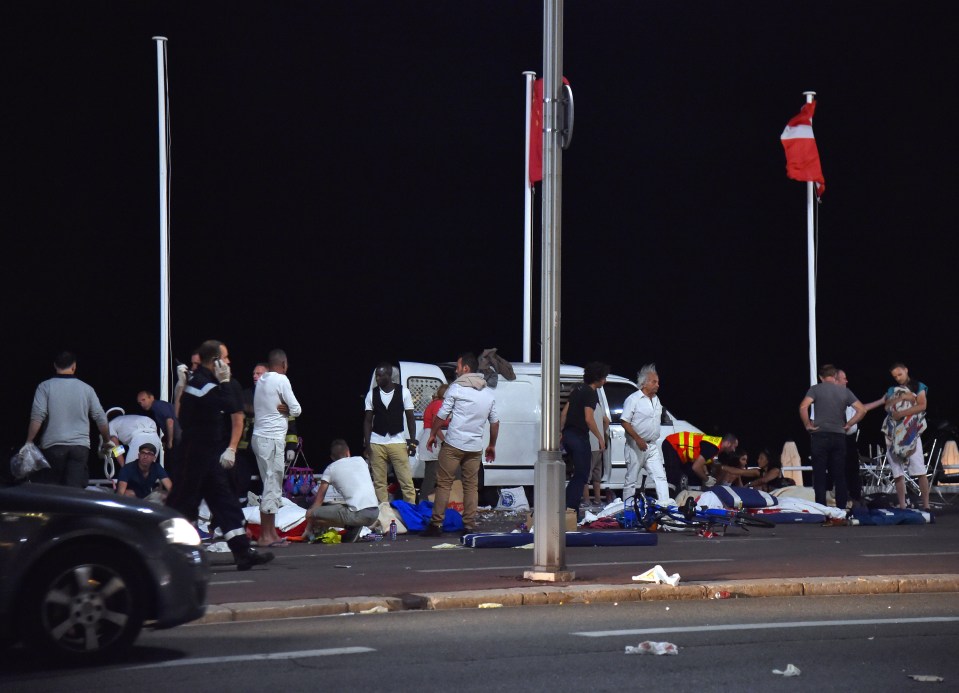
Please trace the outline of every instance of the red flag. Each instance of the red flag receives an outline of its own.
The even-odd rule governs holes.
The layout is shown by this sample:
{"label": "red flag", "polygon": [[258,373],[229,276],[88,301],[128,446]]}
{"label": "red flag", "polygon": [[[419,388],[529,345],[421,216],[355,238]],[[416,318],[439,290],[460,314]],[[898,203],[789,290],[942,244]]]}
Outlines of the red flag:
{"label": "red flag", "polygon": [[[531,106],[530,127],[529,170],[529,185],[543,179],[543,93],[543,78],[534,80]],[[563,85],[569,85],[569,81],[563,76]]]}
{"label": "red flag", "polygon": [[781,136],[781,141],[785,151],[787,176],[794,180],[816,183],[816,189],[817,197],[821,197],[825,190],[825,183],[821,168],[820,159],[812,128],[812,120],[817,102],[813,101],[805,104],[797,115],[788,122]]}
{"label": "red flag", "polygon": [[530,123],[529,168],[529,185],[543,179],[542,162],[543,153],[542,149],[543,143],[543,78],[534,80],[533,84]]}

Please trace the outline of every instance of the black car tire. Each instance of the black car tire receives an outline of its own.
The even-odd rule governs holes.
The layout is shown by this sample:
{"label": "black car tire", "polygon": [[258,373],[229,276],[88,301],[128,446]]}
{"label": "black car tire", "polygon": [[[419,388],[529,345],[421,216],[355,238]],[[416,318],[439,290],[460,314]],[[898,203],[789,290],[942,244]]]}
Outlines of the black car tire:
{"label": "black car tire", "polygon": [[28,644],[40,651],[73,662],[97,661],[112,658],[132,645],[143,626],[145,603],[142,578],[137,566],[121,553],[100,547],[74,545],[47,558],[33,576],[21,614]]}

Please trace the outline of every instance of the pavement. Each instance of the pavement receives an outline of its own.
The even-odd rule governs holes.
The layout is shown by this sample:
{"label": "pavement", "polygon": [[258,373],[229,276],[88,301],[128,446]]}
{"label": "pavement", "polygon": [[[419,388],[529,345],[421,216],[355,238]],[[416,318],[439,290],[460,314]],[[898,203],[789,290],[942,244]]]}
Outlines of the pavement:
{"label": "pavement", "polygon": [[[725,536],[708,538],[683,533],[659,533],[657,546],[566,548],[566,567],[576,575],[568,582],[533,582],[523,576],[533,566],[531,549],[438,548],[445,544],[459,544],[458,534],[431,539],[411,533],[389,540],[348,544],[293,544],[272,550],[276,558],[271,564],[246,572],[235,571],[229,554],[212,553],[207,612],[199,624],[343,614],[582,603],[765,597],[959,592],[959,503],[939,509],[931,525],[863,526],[780,525],[773,529],[729,530]],[[638,582],[631,578],[657,565],[681,578],[676,586]],[[490,513],[485,516],[486,529],[508,529],[523,520],[518,515]]]}

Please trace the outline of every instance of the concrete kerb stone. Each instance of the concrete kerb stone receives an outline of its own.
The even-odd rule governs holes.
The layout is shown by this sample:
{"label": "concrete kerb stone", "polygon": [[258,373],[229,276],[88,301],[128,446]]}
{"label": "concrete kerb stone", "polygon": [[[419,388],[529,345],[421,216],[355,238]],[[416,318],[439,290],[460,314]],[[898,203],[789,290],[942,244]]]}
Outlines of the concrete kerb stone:
{"label": "concrete kerb stone", "polygon": [[932,574],[909,576],[857,576],[738,580],[715,582],[691,582],[674,586],[644,583],[551,586],[541,585],[518,588],[408,594],[404,597],[384,597],[372,596],[209,605],[204,617],[194,623],[202,624],[358,613],[381,605],[390,611],[476,608],[485,603],[493,603],[508,607],[542,605],[709,599],[717,593],[728,592],[731,598],[950,592],[959,592],[959,574]]}

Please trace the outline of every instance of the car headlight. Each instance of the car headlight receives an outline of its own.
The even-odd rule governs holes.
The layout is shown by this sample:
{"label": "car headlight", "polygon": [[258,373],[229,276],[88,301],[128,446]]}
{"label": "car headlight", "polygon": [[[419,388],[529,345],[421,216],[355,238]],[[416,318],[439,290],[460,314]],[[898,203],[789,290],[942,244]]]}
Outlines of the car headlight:
{"label": "car headlight", "polygon": [[183,518],[174,518],[163,521],[159,526],[163,530],[165,538],[168,543],[195,546],[199,546],[201,542],[199,535],[193,525]]}

